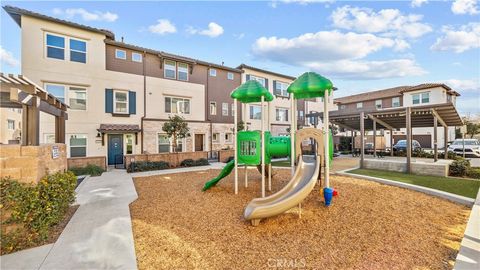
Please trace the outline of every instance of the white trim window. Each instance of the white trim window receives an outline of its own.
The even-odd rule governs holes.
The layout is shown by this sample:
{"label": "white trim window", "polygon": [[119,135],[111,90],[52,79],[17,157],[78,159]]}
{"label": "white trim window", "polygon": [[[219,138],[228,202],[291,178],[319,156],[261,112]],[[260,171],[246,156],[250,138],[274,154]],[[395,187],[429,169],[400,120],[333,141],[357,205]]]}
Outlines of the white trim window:
{"label": "white trim window", "polygon": [[115,49],[115,58],[125,60],[127,59],[127,54],[125,50],[117,49]]}
{"label": "white trim window", "polygon": [[289,95],[287,91],[289,84],[277,81],[275,81],[275,85],[274,94],[278,96],[284,97],[288,97]]}
{"label": "white trim window", "polygon": [[70,136],[69,145],[70,153],[70,157],[86,157],[87,155],[87,135],[85,134],[73,134],[71,135]]}
{"label": "white trim window", "polygon": [[169,97],[165,97],[165,112],[167,113],[186,114],[190,114],[190,99],[185,98]]}
{"label": "white trim window", "polygon": [[231,133],[225,133],[225,142],[230,143],[234,140],[231,139],[233,138],[233,134]]}
{"label": "white trim window", "polygon": [[429,92],[424,92],[420,93],[412,94],[412,104],[415,105],[421,104],[425,104],[429,103],[430,99],[429,98]]}
{"label": "white trim window", "polygon": [[212,136],[212,141],[215,142],[219,142],[220,133],[213,133]]}
{"label": "white trim window", "polygon": [[400,97],[393,97],[392,100],[392,107],[400,107]]}
{"label": "white trim window", "polygon": [[86,42],[81,40],[70,38],[69,42],[70,52],[70,61],[74,62],[85,63],[86,63],[87,52],[86,43]]}
{"label": "white trim window", "polygon": [[49,58],[64,60],[65,60],[65,37],[48,33],[46,35],[46,56]]}
{"label": "white trim window", "polygon": [[222,116],[228,116],[229,110],[229,104],[227,103],[222,103]]}
{"label": "white trim window", "polygon": [[209,75],[212,77],[216,77],[217,76],[217,72],[216,69],[212,69],[212,67],[209,72]]}
{"label": "white trim window", "polygon": [[125,154],[133,154],[134,150],[134,135],[132,134],[125,134],[124,137],[124,144]]}
{"label": "white trim window", "polygon": [[[289,110],[285,108],[276,108],[276,121],[283,122],[288,122],[288,114]],[[303,111],[299,111],[302,112],[303,114]]]}
{"label": "white trim window", "polygon": [[216,102],[210,102],[210,115],[216,115],[217,113]]}
{"label": "white trim window", "polygon": [[55,96],[56,98],[65,103],[65,91],[66,87],[65,85],[51,84],[45,84],[45,88],[47,91],[48,92]]}
{"label": "white trim window", "polygon": [[7,129],[10,130],[15,130],[15,121],[10,119],[7,119]]}
{"label": "white trim window", "polygon": [[382,109],[382,100],[375,100],[375,108],[378,109]]}
{"label": "white trim window", "polygon": [[69,87],[68,96],[68,103],[70,107],[71,110],[86,110],[87,108],[87,92],[85,88],[73,87]]}
{"label": "white trim window", "polygon": [[141,63],[143,61],[143,57],[141,53],[136,52],[132,52],[131,58],[133,62],[137,62]]}
{"label": "white trim window", "polygon": [[260,120],[261,118],[261,106],[255,105],[250,105],[249,113],[250,119],[255,120]]}
{"label": "white trim window", "polygon": [[168,60],[164,60],[164,77],[167,78],[172,79],[176,79],[176,62],[174,61]]}
{"label": "white trim window", "polygon": [[266,79],[265,78],[252,75],[250,75],[250,80],[255,80],[257,81],[265,87],[267,87],[266,83]]}
{"label": "white trim window", "polygon": [[232,72],[228,72],[227,75],[227,79],[230,80],[234,80],[234,74]]}
{"label": "white trim window", "polygon": [[178,71],[177,69],[178,76],[178,80],[187,81],[188,81],[188,64],[182,63],[178,63]]}
{"label": "white trim window", "polygon": [[158,133],[157,139],[158,145],[158,153],[169,153],[170,151],[170,142],[169,138],[166,134]]}
{"label": "white trim window", "polygon": [[128,97],[129,99],[129,93],[128,91],[114,90],[114,97],[113,112],[116,114],[128,114],[129,112],[129,102]]}
{"label": "white trim window", "polygon": [[358,102],[357,104],[356,102],[356,108],[359,109],[363,108],[363,103],[362,102]]}

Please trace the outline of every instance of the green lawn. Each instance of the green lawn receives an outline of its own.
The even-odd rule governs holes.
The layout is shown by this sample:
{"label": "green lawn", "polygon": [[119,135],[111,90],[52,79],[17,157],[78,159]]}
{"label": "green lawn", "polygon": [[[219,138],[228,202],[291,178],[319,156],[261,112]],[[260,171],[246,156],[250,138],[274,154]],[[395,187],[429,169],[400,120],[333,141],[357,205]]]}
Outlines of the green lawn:
{"label": "green lawn", "polygon": [[442,177],[407,174],[403,173],[368,169],[356,169],[347,172],[367,176],[377,177],[400,182],[431,188],[472,198],[476,198],[476,196],[480,186],[480,181],[447,177]]}

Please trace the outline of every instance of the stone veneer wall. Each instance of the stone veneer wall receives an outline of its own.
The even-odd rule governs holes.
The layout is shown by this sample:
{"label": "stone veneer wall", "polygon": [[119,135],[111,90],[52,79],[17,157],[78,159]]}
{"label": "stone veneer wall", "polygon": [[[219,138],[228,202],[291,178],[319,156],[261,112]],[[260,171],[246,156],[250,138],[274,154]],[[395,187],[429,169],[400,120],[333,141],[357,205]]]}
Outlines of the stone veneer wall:
{"label": "stone veneer wall", "polygon": [[85,167],[88,165],[95,165],[102,168],[106,171],[107,166],[106,165],[106,157],[104,156],[91,156],[87,157],[79,157],[69,158],[67,159],[67,163],[69,170],[70,168],[81,167],[79,168]]}
{"label": "stone veneer wall", "polygon": [[[233,131],[234,126],[235,125],[231,124],[213,123],[212,126],[213,133],[219,133],[219,140],[217,141],[212,141],[212,151],[216,151],[224,149],[229,149],[227,148],[233,149],[234,142]],[[226,141],[225,138],[225,134],[227,133],[232,133],[231,141]]]}
{"label": "stone veneer wall", "polygon": [[139,154],[125,155],[125,165],[127,169],[130,166],[132,158],[133,158],[135,162],[143,161],[149,161],[156,162],[161,161],[168,162],[171,167],[178,167],[183,160],[187,159],[191,159],[196,160],[202,158],[208,159],[208,152],[185,152],[171,153],[149,154]]}
{"label": "stone veneer wall", "polygon": [[[444,177],[448,176],[449,167],[449,163],[439,162],[435,163],[417,162],[411,162],[411,172],[414,174],[435,176],[439,176]],[[406,172],[406,161],[401,161],[387,160],[383,159],[379,160],[365,159],[363,168],[368,169],[373,169],[391,171],[402,172]]]}
{"label": "stone veneer wall", "polygon": [[[63,172],[67,169],[67,161],[66,144],[43,144],[39,146],[4,145],[0,145],[0,177],[10,177],[21,182],[31,183],[36,183],[48,173]],[[59,156],[54,159],[52,155],[52,146],[58,146]]]}

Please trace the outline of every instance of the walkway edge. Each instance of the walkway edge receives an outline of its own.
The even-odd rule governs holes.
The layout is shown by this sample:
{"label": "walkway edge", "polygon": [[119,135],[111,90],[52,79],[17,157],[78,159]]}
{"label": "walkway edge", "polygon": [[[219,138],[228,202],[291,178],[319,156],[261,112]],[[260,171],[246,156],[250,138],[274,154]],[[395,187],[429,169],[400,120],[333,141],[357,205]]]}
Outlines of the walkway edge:
{"label": "walkway edge", "polygon": [[398,187],[409,189],[445,199],[461,204],[468,206],[472,206],[475,202],[474,199],[454,194],[434,189],[429,188],[396,181],[386,179],[382,178],[368,176],[351,173],[346,172],[357,168],[354,168],[345,170],[336,172],[336,174],[358,178],[377,182]]}

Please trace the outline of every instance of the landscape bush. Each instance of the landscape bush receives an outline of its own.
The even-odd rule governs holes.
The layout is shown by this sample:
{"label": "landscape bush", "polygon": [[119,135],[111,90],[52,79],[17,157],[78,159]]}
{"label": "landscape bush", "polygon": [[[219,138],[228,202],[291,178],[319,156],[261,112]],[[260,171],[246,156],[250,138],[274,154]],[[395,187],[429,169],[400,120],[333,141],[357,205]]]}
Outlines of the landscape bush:
{"label": "landscape bush", "polygon": [[180,166],[185,167],[201,166],[205,166],[210,164],[207,159],[203,158],[202,158],[195,160],[191,159],[187,159],[183,160],[180,164]]}
{"label": "landscape bush", "polygon": [[139,162],[132,162],[128,168],[127,169],[128,172],[139,172],[157,170],[162,170],[170,168],[169,162],[161,161],[154,162],[150,161],[141,161]]}
{"label": "landscape bush", "polygon": [[475,179],[480,179],[480,167],[472,167],[468,170],[467,175],[469,177]]}
{"label": "landscape bush", "polygon": [[450,164],[449,169],[449,175],[454,176],[459,176],[461,177],[466,176],[469,171],[471,167],[470,165],[470,161],[462,158],[463,159],[459,159],[455,160]]}
{"label": "landscape bush", "polygon": [[201,158],[195,161],[195,166],[205,166],[210,164],[207,159],[203,158]]}
{"label": "landscape bush", "polygon": [[1,220],[1,250],[2,254],[8,253],[38,244],[48,238],[50,228],[63,220],[70,204],[74,202],[75,196],[75,189],[77,182],[76,176],[71,172],[57,173],[45,176],[36,184],[21,183],[16,180],[9,178],[4,178],[0,179],[0,198]]}
{"label": "landscape bush", "polygon": [[82,167],[75,167],[68,169],[73,172],[76,176],[83,175],[99,176],[106,171],[102,168],[96,165],[90,164],[86,165],[88,166]]}

